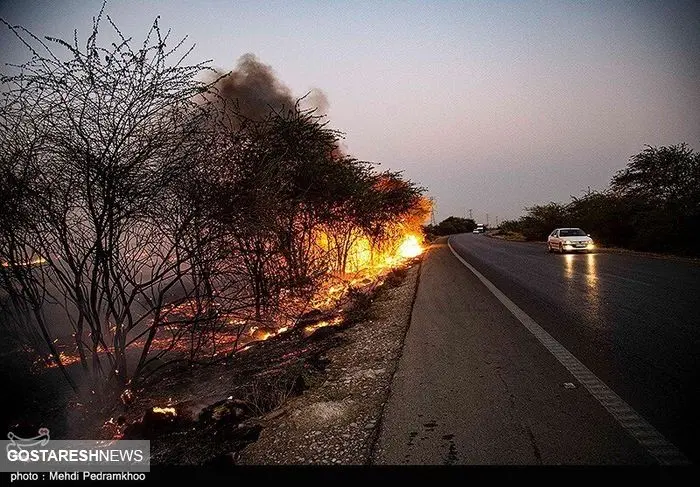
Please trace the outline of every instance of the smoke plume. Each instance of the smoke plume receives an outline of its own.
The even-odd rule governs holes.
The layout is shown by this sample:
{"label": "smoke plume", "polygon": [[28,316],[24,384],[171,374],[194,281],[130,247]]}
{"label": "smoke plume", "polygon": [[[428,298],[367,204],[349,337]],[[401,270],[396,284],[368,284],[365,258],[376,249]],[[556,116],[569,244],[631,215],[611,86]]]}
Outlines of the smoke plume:
{"label": "smoke plume", "polygon": [[[279,111],[293,109],[297,100],[289,88],[277,78],[271,66],[260,62],[254,54],[248,53],[240,57],[234,70],[227,74],[219,72],[217,76],[223,76],[215,85],[219,96],[223,98],[230,107],[243,117],[254,120],[263,120],[272,110]],[[299,103],[303,108],[312,109],[317,109],[316,114],[323,115],[327,114],[328,102],[324,93],[318,89],[314,89]]]}

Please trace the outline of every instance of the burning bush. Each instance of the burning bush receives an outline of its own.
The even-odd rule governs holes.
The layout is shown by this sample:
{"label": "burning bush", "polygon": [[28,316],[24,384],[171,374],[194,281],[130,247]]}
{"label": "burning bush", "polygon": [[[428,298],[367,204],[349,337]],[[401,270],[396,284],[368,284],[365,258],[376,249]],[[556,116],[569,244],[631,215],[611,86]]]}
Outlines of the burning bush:
{"label": "burning bush", "polygon": [[[311,309],[332,307],[352,289],[373,285],[389,270],[422,252],[421,226],[430,208],[421,188],[394,172],[376,172],[373,164],[344,155],[339,149],[341,133],[327,127],[327,122],[313,110],[302,110],[268,68],[248,54],[235,72],[216,75],[208,84],[198,80],[208,65],[169,62],[181,44],[171,51],[155,22],[144,44],[132,49],[130,39],[104,48],[99,43],[100,12],[84,50],[76,43],[55,42],[69,61],[60,63],[48,44],[18,28],[10,28],[29,45],[36,44],[31,61],[16,75],[5,77],[0,125],[0,171],[4,176],[0,209],[11,211],[13,218],[0,221],[0,287],[9,297],[0,303],[16,321],[19,338],[34,348],[43,340],[41,355],[62,369],[73,361],[103,383],[117,383],[120,389],[145,372],[168,362],[166,355],[195,362],[238,350],[251,341],[263,340],[293,326],[298,317]],[[47,306],[66,322],[46,319]],[[40,265],[22,265],[39,257]],[[66,350],[67,336],[76,352]]]}

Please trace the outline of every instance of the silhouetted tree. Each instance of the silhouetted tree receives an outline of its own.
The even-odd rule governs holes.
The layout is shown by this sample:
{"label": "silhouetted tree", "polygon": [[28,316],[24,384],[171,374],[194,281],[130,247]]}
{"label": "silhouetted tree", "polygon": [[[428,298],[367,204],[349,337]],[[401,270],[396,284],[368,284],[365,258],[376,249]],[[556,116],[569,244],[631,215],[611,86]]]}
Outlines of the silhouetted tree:
{"label": "silhouetted tree", "polygon": [[662,202],[670,205],[679,211],[686,212],[695,210],[700,198],[700,153],[696,153],[684,143],[658,148],[650,146],[646,146],[645,150],[631,157],[626,168],[617,172],[611,182],[611,190],[626,196],[641,197],[652,202]]}
{"label": "silhouetted tree", "polygon": [[304,302],[331,273],[343,274],[354,242],[365,238],[373,250],[390,248],[427,213],[422,189],[395,172],[376,172],[370,163],[342,155],[337,146],[342,135],[309,110],[300,110],[298,105],[255,109],[255,120],[240,111],[240,106],[215,78],[207,83],[199,81],[206,64],[185,65],[180,42],[171,47],[168,35],[162,36],[157,19],[142,44],[134,48],[107,16],[117,42],[106,48],[99,44],[100,12],[85,46],[50,38],[42,40],[21,28],[8,26],[30,50],[33,59],[2,80],[0,123],[0,284],[0,306],[15,318],[15,336],[36,349],[40,342],[65,373],[63,356],[54,344],[61,331],[44,316],[48,306],[56,306],[67,323],[83,369],[104,384],[124,385],[183,353],[182,342],[188,344],[187,361],[217,350],[217,335],[232,328],[242,334],[249,318],[261,322],[280,312],[284,299]]}
{"label": "silhouetted tree", "polygon": [[658,148],[648,146],[640,153],[631,157],[626,168],[617,172],[612,179],[610,187],[604,191],[588,191],[581,197],[572,197],[572,201],[565,205],[553,202],[546,205],[535,205],[526,209],[526,214],[517,220],[501,223],[501,229],[522,233],[528,240],[543,240],[552,229],[562,226],[581,227],[592,233],[593,237],[602,244],[641,250],[662,251],[696,255],[700,254],[700,247],[695,239],[689,238],[700,224],[700,155],[684,144]]}
{"label": "silhouetted tree", "polygon": [[611,190],[629,201],[636,201],[640,211],[637,219],[638,235],[632,244],[636,247],[649,250],[668,250],[695,253],[699,247],[688,236],[700,223],[700,153],[696,153],[684,143],[660,148],[647,146],[645,150],[631,158],[626,168],[618,172],[611,181]]}
{"label": "silhouetted tree", "polygon": [[426,232],[438,236],[450,235],[454,234],[471,232],[477,227],[476,223],[473,219],[451,216],[433,226],[426,227]]}
{"label": "silhouetted tree", "polygon": [[[62,362],[53,344],[57,331],[44,315],[46,304],[58,305],[73,329],[73,338],[85,370],[125,385],[136,371],[142,370],[166,307],[192,294],[193,255],[199,250],[186,239],[197,219],[192,206],[183,203],[181,188],[201,155],[202,131],[208,127],[206,106],[197,96],[208,88],[195,78],[207,66],[182,64],[181,42],[169,47],[169,35],[162,36],[157,19],[142,44],[134,48],[108,17],[118,41],[106,48],[99,44],[100,12],[85,46],[51,38],[42,40],[20,27],[9,27],[32,53],[32,60],[18,68],[17,74],[3,77],[3,109],[0,114],[1,171],[11,199],[4,202],[17,216],[0,229],[0,258],[7,263],[0,284],[9,293],[31,310],[55,361]],[[141,357],[133,369],[127,358],[128,346],[141,342]],[[46,260],[43,265],[23,265],[34,255]]]}

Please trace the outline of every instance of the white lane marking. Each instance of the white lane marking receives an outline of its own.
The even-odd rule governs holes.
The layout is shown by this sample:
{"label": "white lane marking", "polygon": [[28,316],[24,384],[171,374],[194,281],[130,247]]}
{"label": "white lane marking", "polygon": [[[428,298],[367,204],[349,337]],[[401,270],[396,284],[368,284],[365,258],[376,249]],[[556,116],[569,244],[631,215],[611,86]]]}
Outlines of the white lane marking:
{"label": "white lane marking", "polygon": [[464,260],[454,249],[448,238],[448,246],[457,259],[475,275],[496,297],[556,358],[608,411],[624,429],[662,465],[686,465],[690,463],[683,453],[630,406],[564,347],[476,269]]}

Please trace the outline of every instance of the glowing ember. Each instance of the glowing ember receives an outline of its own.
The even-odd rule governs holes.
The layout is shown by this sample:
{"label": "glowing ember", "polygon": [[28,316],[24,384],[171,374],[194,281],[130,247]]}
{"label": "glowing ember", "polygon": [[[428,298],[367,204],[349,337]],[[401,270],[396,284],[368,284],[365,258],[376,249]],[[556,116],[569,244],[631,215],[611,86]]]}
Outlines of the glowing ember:
{"label": "glowing ember", "polygon": [[176,408],[172,407],[153,407],[152,409],[153,413],[160,414],[175,416],[177,416]]}
{"label": "glowing ember", "polygon": [[126,389],[121,393],[120,398],[123,404],[127,405],[132,403],[134,399],[134,395],[131,389]]}
{"label": "glowing ember", "polygon": [[[341,231],[332,227],[315,229],[313,238],[320,262],[327,263],[326,277],[310,294],[296,295],[285,289],[280,293],[277,312],[252,320],[252,310],[244,309],[227,313],[215,299],[204,304],[194,299],[182,301],[163,307],[157,333],[150,343],[153,351],[165,350],[180,354],[188,354],[195,350],[203,355],[216,356],[248,350],[257,342],[264,341],[291,330],[299,317],[312,310],[322,313],[318,317],[337,314],[335,310],[342,309],[355,292],[368,293],[383,283],[391,271],[404,266],[424,251],[420,225],[423,221],[421,213],[386,225],[379,237],[373,237],[360,228],[346,228]],[[212,321],[212,332],[209,336],[187,334],[189,324],[202,317]],[[342,321],[340,316],[332,319],[320,321],[304,327],[301,331],[306,338],[319,328],[339,325]],[[60,352],[60,362],[65,366],[81,361],[75,349],[72,353]],[[55,367],[59,364],[51,358],[40,358],[37,363],[46,367]],[[130,342],[129,347],[140,348],[144,346],[145,337]],[[152,409],[163,414],[175,414],[174,407]],[[127,389],[122,396],[122,403],[133,401],[133,395]],[[114,334],[114,324],[109,329]]]}
{"label": "glowing ember", "polygon": [[249,333],[253,341],[264,341],[271,337],[276,335],[277,331],[275,329],[268,327],[258,327],[254,326],[250,328]]}
{"label": "glowing ember", "polygon": [[423,249],[418,238],[414,235],[407,235],[400,245],[397,252],[400,257],[405,258],[413,258],[419,256],[423,251]]}
{"label": "glowing ember", "polygon": [[264,341],[268,339],[271,335],[270,333],[266,332],[261,332],[253,336],[258,341]]}
{"label": "glowing ember", "polygon": [[[47,262],[45,258],[38,256],[34,256],[27,261],[14,263],[14,265],[18,266],[29,267],[27,266],[41,265]],[[7,261],[1,261],[0,264],[3,267],[11,267],[13,264]]]}
{"label": "glowing ember", "polygon": [[[59,357],[60,363],[66,366],[71,365],[80,361],[80,357],[77,353],[73,354],[68,353],[61,351],[59,353]],[[50,355],[44,359],[46,369],[47,368],[55,368],[59,366],[59,364],[52,355]]]}
{"label": "glowing ember", "polygon": [[330,320],[326,320],[320,321],[312,325],[304,327],[303,331],[303,335],[306,337],[310,336],[313,332],[320,328],[331,326],[336,326],[342,322],[342,317],[337,317]]}

